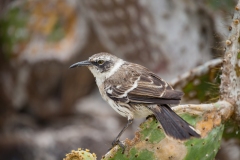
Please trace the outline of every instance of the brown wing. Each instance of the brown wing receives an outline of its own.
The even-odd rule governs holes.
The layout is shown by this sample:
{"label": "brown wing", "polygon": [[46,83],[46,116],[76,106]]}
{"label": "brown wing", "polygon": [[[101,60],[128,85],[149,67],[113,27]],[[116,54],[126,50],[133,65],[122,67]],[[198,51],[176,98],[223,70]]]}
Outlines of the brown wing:
{"label": "brown wing", "polygon": [[[119,101],[127,103],[138,103],[161,104],[178,104],[180,101],[183,94],[181,91],[177,91],[173,90],[171,86],[166,82],[153,73],[148,71],[147,69],[139,65],[131,64],[135,66],[128,66],[127,68],[122,68],[125,72],[122,72],[120,79],[122,79],[123,80],[118,80],[117,83],[113,83],[117,81],[111,80],[110,79],[111,82],[109,86],[108,84],[105,88],[107,95],[112,99],[116,101]],[[143,68],[138,68],[138,67],[142,67]],[[129,70],[126,72],[126,69]],[[115,78],[117,77],[113,77],[111,78]]]}

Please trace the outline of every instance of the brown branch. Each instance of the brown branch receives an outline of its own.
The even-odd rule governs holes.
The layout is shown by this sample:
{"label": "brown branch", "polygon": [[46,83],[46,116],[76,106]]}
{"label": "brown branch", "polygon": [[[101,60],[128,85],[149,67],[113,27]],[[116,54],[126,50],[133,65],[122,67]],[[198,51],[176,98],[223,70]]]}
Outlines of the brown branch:
{"label": "brown branch", "polygon": [[189,113],[195,115],[202,115],[207,112],[215,110],[217,112],[221,115],[221,119],[224,121],[230,118],[233,112],[233,105],[226,101],[219,101],[215,103],[205,104],[189,104],[179,105],[175,107],[172,107],[173,110],[179,114],[184,113]]}
{"label": "brown branch", "polygon": [[239,1],[235,8],[235,11],[231,25],[231,29],[228,38],[228,40],[226,40],[226,49],[224,57],[223,64],[222,72],[220,89],[221,95],[221,100],[223,100],[227,101],[233,105],[235,109],[234,110],[234,119],[239,122],[240,122],[240,47],[239,49],[240,39],[239,35],[240,27],[240,23],[239,25],[240,17],[240,1]]}

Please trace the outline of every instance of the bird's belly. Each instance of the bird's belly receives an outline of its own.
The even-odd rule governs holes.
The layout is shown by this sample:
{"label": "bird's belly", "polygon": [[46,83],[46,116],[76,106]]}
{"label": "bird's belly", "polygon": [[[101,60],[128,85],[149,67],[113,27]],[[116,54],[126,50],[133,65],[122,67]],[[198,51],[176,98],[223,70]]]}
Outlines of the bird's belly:
{"label": "bird's belly", "polygon": [[149,115],[153,114],[151,110],[147,108],[144,104],[133,104],[135,105],[131,105],[131,107],[133,111],[132,112],[134,113],[134,117],[136,118],[140,118],[147,117]]}
{"label": "bird's belly", "polygon": [[125,117],[132,118],[140,118],[147,117],[149,115],[153,114],[152,111],[143,105],[141,104],[136,104],[132,105],[124,103],[118,102],[114,102],[113,100],[109,99],[106,100],[109,104],[116,112]]}

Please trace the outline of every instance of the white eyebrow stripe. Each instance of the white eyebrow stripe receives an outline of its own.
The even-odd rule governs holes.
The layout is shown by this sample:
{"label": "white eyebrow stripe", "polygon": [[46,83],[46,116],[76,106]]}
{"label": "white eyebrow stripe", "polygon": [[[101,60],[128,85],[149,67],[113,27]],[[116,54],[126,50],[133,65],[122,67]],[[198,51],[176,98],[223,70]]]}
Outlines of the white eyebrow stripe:
{"label": "white eyebrow stripe", "polygon": [[108,78],[114,74],[124,63],[125,62],[121,59],[119,59],[114,66],[106,76],[106,78]]}

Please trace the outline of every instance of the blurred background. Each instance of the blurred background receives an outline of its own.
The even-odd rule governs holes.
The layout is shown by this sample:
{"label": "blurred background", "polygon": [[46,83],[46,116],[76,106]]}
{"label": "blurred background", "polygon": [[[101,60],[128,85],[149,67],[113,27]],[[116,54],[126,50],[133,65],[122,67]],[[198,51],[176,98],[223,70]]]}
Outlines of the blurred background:
{"label": "blurred background", "polygon": [[[66,153],[79,148],[87,148],[96,153],[99,159],[109,149],[113,140],[124,126],[127,120],[119,115],[105,102],[101,98],[92,75],[86,68],[68,69],[71,64],[81,61],[98,52],[108,52],[126,60],[144,65],[168,81],[197,66],[214,58],[222,57],[224,50],[224,41],[228,34],[229,26],[236,1],[232,0],[205,0],[199,1],[185,0],[59,0],[0,0],[0,159],[17,160],[28,160],[32,159],[39,160],[58,160],[64,158]],[[225,159],[233,150],[240,158],[239,143],[235,141],[231,143],[223,142],[233,147],[229,150],[220,150],[216,159]],[[136,120],[132,126],[125,132],[123,138],[132,138],[141,120]]]}

